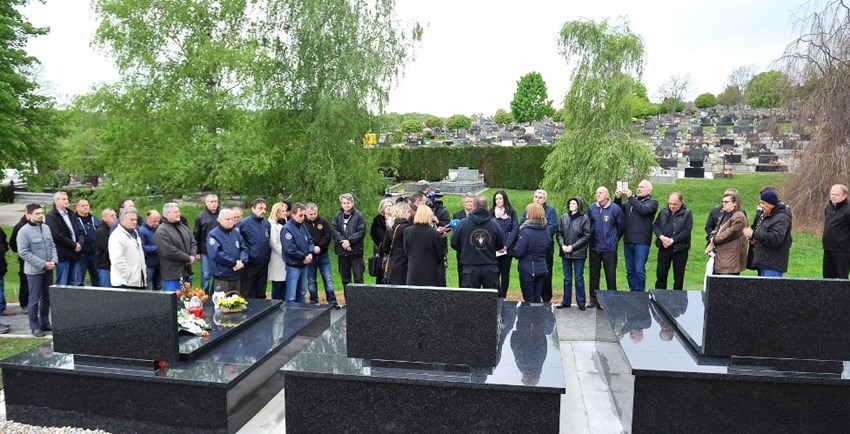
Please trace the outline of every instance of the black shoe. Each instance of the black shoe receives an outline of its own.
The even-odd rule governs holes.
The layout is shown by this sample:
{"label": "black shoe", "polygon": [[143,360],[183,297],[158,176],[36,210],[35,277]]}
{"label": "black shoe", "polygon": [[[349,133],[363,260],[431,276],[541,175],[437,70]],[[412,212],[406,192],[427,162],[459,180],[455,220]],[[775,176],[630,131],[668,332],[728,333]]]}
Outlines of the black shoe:
{"label": "black shoe", "polygon": [[340,310],[341,308],[341,306],[337,303],[333,303],[331,307],[335,310]]}
{"label": "black shoe", "polygon": [[592,301],[586,305],[586,308],[600,308],[600,307],[596,301]]}
{"label": "black shoe", "polygon": [[560,304],[556,306],[556,309],[570,308],[572,306],[570,305],[566,305]]}
{"label": "black shoe", "polygon": [[37,330],[32,330],[32,332],[33,336],[41,338],[41,337],[45,337],[45,333],[43,331],[39,330],[35,329]]}
{"label": "black shoe", "polygon": [[6,334],[10,332],[11,328],[9,325],[2,324],[1,326],[0,324],[0,334]]}
{"label": "black shoe", "polygon": [[41,331],[48,332],[48,331],[52,331],[52,327],[48,326],[43,326],[45,327],[41,327]]}
{"label": "black shoe", "polygon": [[580,305],[579,308],[579,310],[584,311],[586,310],[586,307],[584,305]]}

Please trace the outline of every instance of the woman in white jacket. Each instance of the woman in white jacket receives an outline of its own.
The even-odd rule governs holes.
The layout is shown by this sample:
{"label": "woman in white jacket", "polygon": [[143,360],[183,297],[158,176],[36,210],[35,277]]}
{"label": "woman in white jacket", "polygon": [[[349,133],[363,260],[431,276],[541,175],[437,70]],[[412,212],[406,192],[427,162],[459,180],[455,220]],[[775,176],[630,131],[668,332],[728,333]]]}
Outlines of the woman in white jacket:
{"label": "woman in white jacket", "polygon": [[282,256],[282,245],[280,239],[281,230],[283,226],[287,221],[289,217],[290,203],[286,201],[276,203],[272,206],[269,218],[271,226],[269,241],[272,253],[270,262],[268,266],[268,278],[272,283],[272,299],[284,300],[286,284],[286,268]]}
{"label": "woman in white jacket", "polygon": [[109,237],[108,248],[111,263],[110,272],[110,282],[113,287],[117,287],[137,289],[146,289],[147,272],[140,234],[136,231],[138,220],[138,215],[135,208],[123,208],[119,217],[119,224]]}

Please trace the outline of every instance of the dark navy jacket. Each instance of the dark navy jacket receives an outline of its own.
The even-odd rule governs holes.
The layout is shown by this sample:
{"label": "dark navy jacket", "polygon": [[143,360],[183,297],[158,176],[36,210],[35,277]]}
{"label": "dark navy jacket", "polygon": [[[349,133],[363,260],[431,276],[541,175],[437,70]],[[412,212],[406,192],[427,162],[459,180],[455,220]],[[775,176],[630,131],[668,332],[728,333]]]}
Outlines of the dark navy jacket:
{"label": "dark navy jacket", "polygon": [[[556,234],[558,221],[558,215],[556,209],[547,203],[544,204],[544,209],[546,221],[546,227],[550,233],[550,237],[552,237]],[[524,211],[520,220],[520,226],[526,221],[526,212]]]}
{"label": "dark navy jacket", "polygon": [[280,237],[282,245],[283,259],[287,266],[298,268],[303,268],[307,266],[302,262],[306,256],[313,253],[314,247],[314,242],[305,224],[298,224],[294,219],[290,219],[282,228]]}
{"label": "dark navy jacket", "polygon": [[458,252],[459,262],[465,266],[476,266],[497,265],[496,252],[504,247],[504,233],[485,208],[478,208],[471,213],[456,226],[451,241],[451,246]]}
{"label": "dark navy jacket", "polygon": [[616,252],[618,247],[619,240],[625,229],[625,220],[624,215],[620,207],[615,204],[609,199],[607,206],[602,209],[596,201],[589,207],[588,214],[590,218],[592,231],[591,250],[599,252]]}
{"label": "dark navy jacket", "polygon": [[240,260],[245,264],[249,259],[248,250],[240,231],[232,228],[229,232],[218,226],[209,232],[206,242],[207,246],[207,254],[211,260],[211,273],[214,277],[226,280],[239,280],[240,274],[232,269],[236,265],[236,261]]}
{"label": "dark navy jacket", "polygon": [[267,266],[270,261],[271,255],[271,249],[269,241],[271,227],[269,221],[252,213],[247,217],[240,221],[238,226],[238,230],[241,234],[248,249],[249,258],[247,264],[254,267],[259,266]]}
{"label": "dark navy jacket", "polygon": [[159,260],[158,249],[155,242],[155,229],[150,228],[146,222],[145,222],[138,226],[138,231],[141,237],[142,246],[145,256],[145,262],[147,267],[152,268],[159,265]]}
{"label": "dark navy jacket", "polygon": [[518,269],[520,273],[529,274],[533,276],[543,275],[548,273],[546,259],[552,243],[552,240],[546,226],[536,224],[527,222],[520,228],[517,240],[511,254],[519,259]]}
{"label": "dark navy jacket", "polygon": [[76,215],[79,224],[82,229],[84,243],[80,243],[82,248],[81,253],[86,254],[95,254],[94,244],[95,234],[97,227],[100,223],[100,219],[91,214],[87,217]]}

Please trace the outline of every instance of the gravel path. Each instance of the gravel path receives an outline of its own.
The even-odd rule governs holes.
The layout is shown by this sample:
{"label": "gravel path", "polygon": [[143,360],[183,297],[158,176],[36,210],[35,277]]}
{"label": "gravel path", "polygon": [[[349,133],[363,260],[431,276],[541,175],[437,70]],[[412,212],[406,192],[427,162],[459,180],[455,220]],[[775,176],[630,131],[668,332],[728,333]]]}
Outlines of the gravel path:
{"label": "gravel path", "polygon": [[17,434],[21,433],[34,434],[109,434],[107,431],[83,429],[82,428],[64,427],[59,428],[51,427],[43,427],[28,425],[2,419],[0,422],[0,432],[7,434]]}

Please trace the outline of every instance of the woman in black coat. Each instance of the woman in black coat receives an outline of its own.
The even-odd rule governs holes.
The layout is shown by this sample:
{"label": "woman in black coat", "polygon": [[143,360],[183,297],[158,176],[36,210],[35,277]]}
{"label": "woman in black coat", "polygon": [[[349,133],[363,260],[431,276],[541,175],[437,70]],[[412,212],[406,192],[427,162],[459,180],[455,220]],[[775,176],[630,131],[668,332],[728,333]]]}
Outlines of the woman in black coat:
{"label": "woman in black coat", "polygon": [[[379,204],[378,214],[373,217],[370,229],[370,237],[373,242],[373,254],[377,255],[383,250],[381,245],[385,238],[386,232],[390,222],[392,221],[392,216],[394,201],[389,198],[383,198]],[[376,277],[376,283],[381,284],[384,280],[383,271],[380,271]]]}
{"label": "woman in black coat", "polygon": [[411,226],[410,217],[410,204],[402,202],[392,207],[392,214],[393,218],[392,225],[386,231],[385,237],[381,244],[381,255],[388,255],[387,270],[384,274],[386,278],[383,283],[399,285],[405,285],[407,281],[408,263],[407,255],[405,252],[404,233],[406,228]]}
{"label": "woman in black coat", "polygon": [[526,206],[526,220],[520,228],[517,240],[512,250],[512,254],[519,259],[518,270],[523,298],[525,302],[541,303],[543,285],[549,273],[546,262],[546,258],[553,240],[547,229],[544,208],[535,202]]}
{"label": "woman in black coat", "polygon": [[440,280],[440,269],[443,265],[443,244],[439,232],[431,226],[433,211],[427,206],[418,206],[414,217],[413,225],[404,230],[404,249],[408,259],[407,285],[424,286],[443,286]]}
{"label": "woman in black coat", "polygon": [[[506,193],[504,190],[499,190],[494,194],[493,201],[490,213],[505,235],[505,250],[510,249],[512,247],[517,235],[519,227],[516,211],[514,210]],[[503,251],[501,256],[497,256],[497,264],[500,276],[499,293],[499,298],[505,298],[509,287],[512,257]]]}

